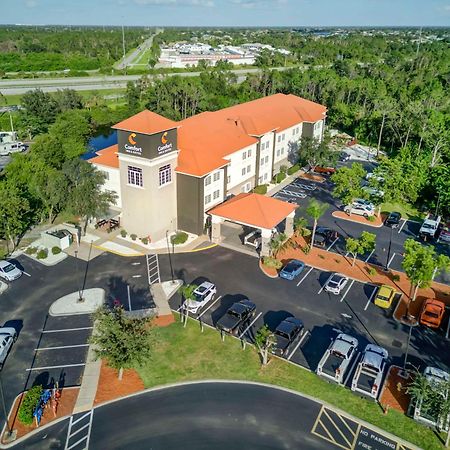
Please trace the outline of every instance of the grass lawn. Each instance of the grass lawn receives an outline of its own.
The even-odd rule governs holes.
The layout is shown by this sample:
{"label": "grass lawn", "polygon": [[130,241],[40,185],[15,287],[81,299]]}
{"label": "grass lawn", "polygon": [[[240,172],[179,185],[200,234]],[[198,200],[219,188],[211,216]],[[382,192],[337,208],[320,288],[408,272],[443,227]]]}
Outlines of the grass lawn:
{"label": "grass lawn", "polygon": [[379,405],[372,401],[358,397],[345,388],[324,381],[314,374],[284,361],[274,358],[267,367],[262,368],[256,351],[250,345],[243,351],[239,341],[227,336],[225,342],[221,341],[219,334],[214,330],[205,327],[204,333],[201,333],[197,322],[190,320],[185,328],[178,322],[165,328],[155,329],[157,344],[154,349],[153,356],[147,364],[137,369],[147,388],[170,383],[206,379],[226,379],[255,381],[277,385],[308,394],[333,405],[349,413],[426,449],[441,449],[442,447],[433,431],[420,425],[411,419],[393,410],[384,415]]}
{"label": "grass lawn", "polygon": [[381,204],[381,213],[388,213],[394,211],[401,213],[402,217],[411,220],[422,221],[424,218],[424,214],[420,212],[415,208],[409,204],[399,203],[387,203],[389,202]]}

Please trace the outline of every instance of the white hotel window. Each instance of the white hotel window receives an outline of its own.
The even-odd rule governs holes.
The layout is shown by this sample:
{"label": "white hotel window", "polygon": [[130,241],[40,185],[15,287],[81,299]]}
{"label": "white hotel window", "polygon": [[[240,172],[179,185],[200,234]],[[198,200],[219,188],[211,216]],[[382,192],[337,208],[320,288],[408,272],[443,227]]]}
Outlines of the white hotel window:
{"label": "white hotel window", "polygon": [[248,174],[251,170],[251,165],[248,165],[247,168],[247,172]]}
{"label": "white hotel window", "polygon": [[143,181],[142,170],[143,169],[132,166],[128,166],[128,174],[127,172],[128,178],[128,185],[143,187]]}
{"label": "white hotel window", "polygon": [[229,174],[227,177],[227,183],[229,184],[231,181],[231,177]]}
{"label": "white hotel window", "polygon": [[264,158],[265,157],[261,158],[260,162],[260,166],[263,166],[264,164]]}
{"label": "white hotel window", "polygon": [[281,141],[281,135],[278,135],[278,137],[277,142],[280,143]]}
{"label": "white hotel window", "polygon": [[215,199],[219,198],[220,194],[220,190],[217,190],[213,192],[213,200],[217,200]]}
{"label": "white hotel window", "polygon": [[242,157],[243,160],[245,160],[247,156],[247,153],[245,152],[243,152]]}
{"label": "white hotel window", "polygon": [[267,164],[269,160],[269,156],[267,156],[269,155],[265,156],[265,163]]}
{"label": "white hotel window", "polygon": [[278,149],[277,152],[276,156],[279,157],[280,155],[280,149]]}
{"label": "white hotel window", "polygon": [[213,178],[214,182],[219,180],[220,178],[220,172],[216,172],[215,174],[214,172]]}
{"label": "white hotel window", "polygon": [[268,176],[268,175],[266,172],[264,175],[264,180],[267,180]]}
{"label": "white hotel window", "polygon": [[246,172],[246,168],[244,167],[242,170],[242,176],[245,176]]}
{"label": "white hotel window", "polygon": [[252,153],[250,148],[247,153],[248,157],[251,157],[251,153]]}
{"label": "white hotel window", "polygon": [[204,201],[205,205],[211,202],[211,194],[209,194],[205,196]]}
{"label": "white hotel window", "polygon": [[205,180],[205,186],[209,186],[207,185],[211,184],[211,177],[210,175],[206,177]]}
{"label": "white hotel window", "polygon": [[159,186],[163,186],[167,184],[171,183],[172,179],[171,165],[169,164],[159,168]]}
{"label": "white hotel window", "polygon": [[109,172],[105,171],[101,171],[104,176],[105,180],[105,181],[110,179]]}

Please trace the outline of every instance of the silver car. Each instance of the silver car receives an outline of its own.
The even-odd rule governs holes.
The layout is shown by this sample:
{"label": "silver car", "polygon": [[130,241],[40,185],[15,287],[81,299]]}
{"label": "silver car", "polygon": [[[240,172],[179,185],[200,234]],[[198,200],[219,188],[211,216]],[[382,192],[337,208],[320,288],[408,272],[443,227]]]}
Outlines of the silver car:
{"label": "silver car", "polygon": [[0,368],[2,368],[8,354],[12,345],[17,339],[17,334],[15,329],[11,327],[4,327],[0,329]]}
{"label": "silver car", "polygon": [[8,281],[12,281],[17,279],[21,277],[22,275],[22,271],[13,264],[12,263],[5,260],[1,260],[0,263],[0,277]]}
{"label": "silver car", "polygon": [[347,284],[349,280],[349,278],[344,275],[336,273],[333,273],[327,281],[324,287],[325,291],[338,295],[340,294]]}

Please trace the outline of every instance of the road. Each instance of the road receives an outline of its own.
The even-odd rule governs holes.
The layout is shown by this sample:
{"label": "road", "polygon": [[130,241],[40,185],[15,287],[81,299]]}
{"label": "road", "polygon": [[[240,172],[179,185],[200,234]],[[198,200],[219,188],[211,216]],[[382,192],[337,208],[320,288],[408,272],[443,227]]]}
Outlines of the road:
{"label": "road", "polygon": [[[327,408],[323,408],[320,403],[289,392],[267,386],[251,384],[214,382],[183,385],[148,392],[93,409],[91,425],[82,415],[75,416],[79,421],[73,426],[66,420],[44,430],[13,448],[20,449],[58,449],[73,445],[77,440],[86,439],[75,448],[81,448],[89,438],[89,449],[134,449],[173,450],[178,449],[189,450],[212,449],[218,450],[239,449],[288,449],[323,450],[341,448],[350,449],[352,445],[361,446],[362,438],[358,423]],[[393,443],[393,447],[376,446],[364,447],[379,450],[386,448],[396,448],[396,442],[392,438],[377,434],[371,430],[375,435]],[[67,431],[70,436],[66,444]]]}
{"label": "road", "polygon": [[[32,89],[40,89],[46,92],[53,92],[64,89],[71,89],[79,91],[88,90],[121,89],[126,87],[127,82],[138,80],[142,75],[114,75],[109,76],[101,76],[64,78],[44,79],[46,78],[32,79],[28,79],[0,80],[0,92],[4,95],[20,95]],[[238,69],[229,71],[237,75],[238,82],[242,82],[248,74],[257,73],[263,70],[258,68],[250,68],[246,69]],[[199,76],[201,72],[182,72],[178,73],[172,73],[164,74],[164,76],[169,76],[194,77]],[[151,79],[161,77],[161,73],[152,75],[146,75]],[[281,71],[289,69],[288,67],[280,67],[272,69]]]}
{"label": "road", "polygon": [[152,46],[154,37],[163,31],[163,29],[157,29],[153,35],[137,47],[134,51],[127,55],[114,65],[114,68],[120,70],[124,69],[132,64],[132,62],[136,60],[139,54],[144,52]]}

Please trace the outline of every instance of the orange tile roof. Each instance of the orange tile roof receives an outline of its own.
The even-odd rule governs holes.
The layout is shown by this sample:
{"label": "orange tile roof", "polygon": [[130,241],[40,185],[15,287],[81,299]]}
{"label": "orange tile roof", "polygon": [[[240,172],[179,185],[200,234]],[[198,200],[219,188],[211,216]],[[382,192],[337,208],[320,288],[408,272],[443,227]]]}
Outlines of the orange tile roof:
{"label": "orange tile roof", "polygon": [[208,214],[215,215],[226,219],[260,228],[272,229],[287,217],[291,213],[299,206],[270,197],[254,193],[243,193],[209,210]]}
{"label": "orange tile roof", "polygon": [[138,113],[133,116],[118,123],[111,128],[116,129],[146,134],[154,134],[169,129],[177,127],[177,123],[151,111],[145,110],[139,113]]}
{"label": "orange tile roof", "polygon": [[324,106],[293,95],[277,94],[212,112],[202,113],[179,122],[178,135],[178,146],[180,150],[177,171],[196,176],[203,176],[226,163],[223,157],[258,142],[257,137],[274,130],[279,131],[289,128],[301,122],[314,122],[324,118],[327,110]]}
{"label": "orange tile roof", "polygon": [[110,146],[96,152],[97,156],[90,159],[87,161],[93,164],[105,166],[115,168],[119,168],[118,151],[118,145],[117,144]]}

